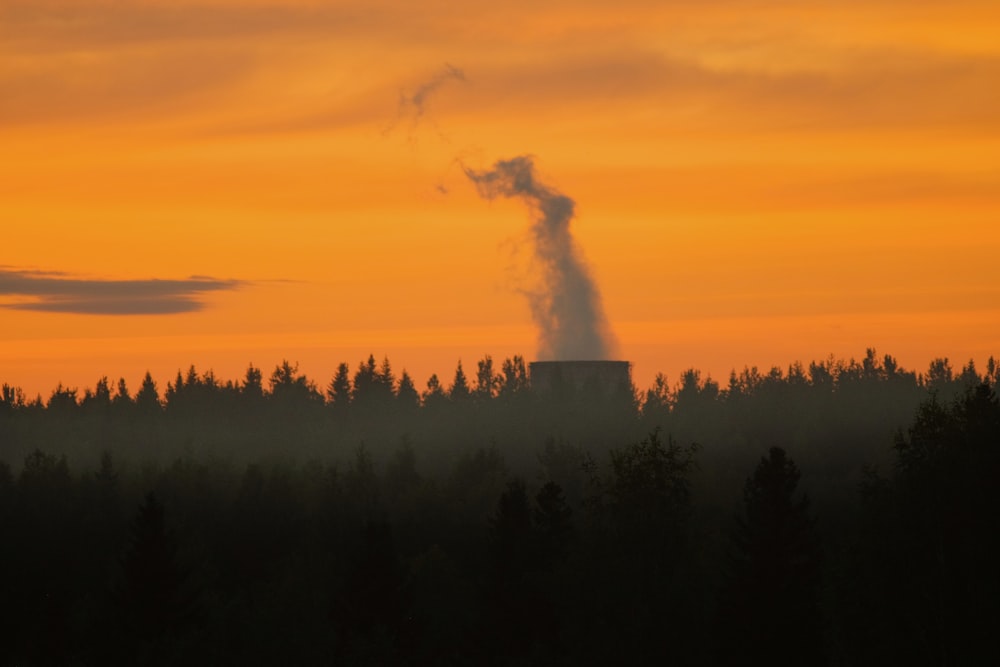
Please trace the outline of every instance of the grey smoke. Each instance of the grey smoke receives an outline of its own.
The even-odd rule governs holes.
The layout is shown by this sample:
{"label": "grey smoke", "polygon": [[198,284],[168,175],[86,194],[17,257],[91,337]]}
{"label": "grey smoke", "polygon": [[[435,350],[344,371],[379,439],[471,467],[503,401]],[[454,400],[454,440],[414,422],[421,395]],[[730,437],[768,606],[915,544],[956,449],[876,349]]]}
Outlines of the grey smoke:
{"label": "grey smoke", "polygon": [[480,196],[490,200],[498,197],[522,199],[532,209],[533,219],[531,230],[535,257],[542,270],[542,291],[528,294],[533,318],[540,329],[538,355],[540,360],[600,360],[609,358],[615,346],[604,312],[599,292],[573,240],[570,223],[574,215],[574,200],[536,180],[532,156],[519,156],[508,160],[498,160],[490,170],[478,171],[463,166],[466,176],[475,183]]}
{"label": "grey smoke", "polygon": [[466,77],[462,70],[450,64],[446,63],[443,68],[428,80],[421,84],[410,94],[401,94],[398,109],[396,120],[382,132],[385,134],[392,130],[396,123],[406,117],[410,117],[412,126],[416,126],[425,113],[427,100],[441,87],[450,81],[466,82]]}
{"label": "grey smoke", "polygon": [[220,279],[204,276],[194,276],[179,280],[148,279],[144,280],[109,280],[72,278],[61,272],[16,269],[0,265],[0,296],[29,298],[28,302],[0,303],[0,308],[13,310],[101,315],[160,315],[194,312],[202,309],[204,304],[197,298],[206,292],[234,290],[245,284],[241,281]]}
{"label": "grey smoke", "polygon": [[415,119],[419,119],[425,113],[425,103],[428,97],[448,81],[453,80],[465,82],[465,76],[462,70],[446,63],[443,69],[428,81],[420,85],[412,95],[402,97],[400,102],[401,110],[409,107],[413,107]]}

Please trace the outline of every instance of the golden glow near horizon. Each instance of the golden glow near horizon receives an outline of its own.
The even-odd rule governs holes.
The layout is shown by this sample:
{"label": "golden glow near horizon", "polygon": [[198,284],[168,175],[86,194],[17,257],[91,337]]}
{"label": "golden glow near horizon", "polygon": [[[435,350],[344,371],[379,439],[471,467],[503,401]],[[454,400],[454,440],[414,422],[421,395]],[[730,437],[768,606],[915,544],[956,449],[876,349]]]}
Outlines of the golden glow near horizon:
{"label": "golden glow near horizon", "polygon": [[[509,3],[381,2],[4,0],[0,16],[0,380],[46,396],[58,382],[82,389],[106,374],[136,383],[147,367],[162,385],[188,364],[235,380],[250,361],[267,371],[286,357],[324,385],[339,362],[386,355],[421,386],[432,372],[449,381],[459,357],[470,369],[483,354],[533,357],[536,338],[521,290],[531,286],[529,254],[520,248],[529,212],[517,201],[482,201],[461,171],[461,162],[482,169],[498,159],[531,153],[545,181],[576,200],[575,237],[595,276],[623,358],[633,360],[640,388],[661,370],[673,381],[688,366],[724,380],[731,369],[862,354],[872,346],[920,372],[938,355],[958,365],[1000,354],[1000,5],[990,0],[840,2],[689,3],[668,1]],[[75,295],[44,295],[46,278],[72,280]],[[147,305],[159,314],[139,313],[147,289],[171,292]],[[448,64],[465,73],[428,87]],[[30,309],[47,299],[51,313]]]}

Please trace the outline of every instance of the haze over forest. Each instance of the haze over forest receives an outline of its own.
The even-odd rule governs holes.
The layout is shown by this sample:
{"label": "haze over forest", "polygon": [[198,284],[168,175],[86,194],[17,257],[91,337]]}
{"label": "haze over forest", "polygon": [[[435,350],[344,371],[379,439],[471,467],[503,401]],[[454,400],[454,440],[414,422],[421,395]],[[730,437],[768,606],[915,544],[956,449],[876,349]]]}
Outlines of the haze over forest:
{"label": "haze over forest", "polygon": [[8,384],[0,395],[0,530],[16,548],[2,551],[0,567],[19,576],[5,578],[0,660],[9,664],[254,664],[334,662],[338,664],[654,664],[668,659],[678,664],[974,664],[991,653],[1000,581],[996,575],[1000,461],[1000,369],[992,358],[983,371],[938,360],[920,375],[869,349],[863,358],[734,373],[724,387],[690,370],[673,389],[663,381],[641,394],[633,386],[559,383],[533,388],[521,357],[457,367],[450,383],[433,376],[422,393],[387,360],[344,364],[324,387],[285,361],[267,374],[251,366],[241,380],[223,380],[193,367],[161,386],[149,375],[136,389],[103,378],[82,393],[58,386],[45,401],[30,401]]}

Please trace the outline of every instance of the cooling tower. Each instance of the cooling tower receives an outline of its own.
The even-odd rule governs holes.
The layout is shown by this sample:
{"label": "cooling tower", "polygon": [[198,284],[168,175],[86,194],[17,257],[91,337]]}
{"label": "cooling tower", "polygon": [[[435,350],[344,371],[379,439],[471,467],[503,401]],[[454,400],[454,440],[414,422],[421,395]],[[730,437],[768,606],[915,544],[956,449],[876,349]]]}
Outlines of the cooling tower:
{"label": "cooling tower", "polygon": [[532,390],[540,394],[549,394],[574,393],[601,396],[609,396],[621,391],[631,392],[631,363],[627,361],[589,361],[536,361],[529,364],[529,377]]}

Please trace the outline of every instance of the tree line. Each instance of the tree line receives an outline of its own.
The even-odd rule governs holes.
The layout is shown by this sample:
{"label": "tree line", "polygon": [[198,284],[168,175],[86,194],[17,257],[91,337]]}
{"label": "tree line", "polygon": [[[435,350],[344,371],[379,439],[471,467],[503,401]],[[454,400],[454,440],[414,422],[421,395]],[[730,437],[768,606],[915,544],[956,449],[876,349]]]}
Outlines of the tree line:
{"label": "tree line", "polygon": [[325,394],[286,361],[266,381],[255,368],[239,383],[220,383],[211,373],[179,375],[155,401],[94,391],[72,400],[26,401],[6,386],[0,416],[0,571],[2,582],[0,664],[653,664],[981,664],[1000,613],[996,564],[1000,535],[1000,411],[994,362],[980,375],[971,363],[955,374],[943,359],[918,375],[871,351],[860,362],[829,361],[763,373],[747,368],[723,387],[691,370],[672,388],[661,377],[649,391],[613,397],[531,393],[525,373],[517,391],[442,388],[439,398],[400,405],[400,383],[370,357],[353,376],[338,371]]}

